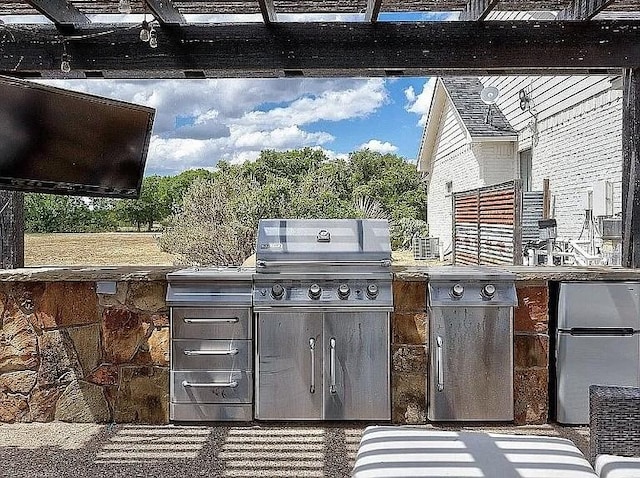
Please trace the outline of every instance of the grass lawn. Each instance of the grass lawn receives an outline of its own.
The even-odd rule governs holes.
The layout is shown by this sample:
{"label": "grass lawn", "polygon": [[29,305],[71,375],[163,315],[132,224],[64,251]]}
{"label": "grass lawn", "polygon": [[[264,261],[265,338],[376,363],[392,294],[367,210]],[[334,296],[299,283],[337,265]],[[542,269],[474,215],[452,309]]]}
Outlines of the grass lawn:
{"label": "grass lawn", "polygon": [[[119,233],[66,233],[44,234],[25,234],[25,266],[29,267],[49,265],[61,266],[68,265],[94,265],[98,266],[137,265],[174,265],[174,257],[161,251],[157,242],[158,233],[117,232]],[[393,251],[393,265],[427,265],[428,261],[415,261],[411,251]]]}

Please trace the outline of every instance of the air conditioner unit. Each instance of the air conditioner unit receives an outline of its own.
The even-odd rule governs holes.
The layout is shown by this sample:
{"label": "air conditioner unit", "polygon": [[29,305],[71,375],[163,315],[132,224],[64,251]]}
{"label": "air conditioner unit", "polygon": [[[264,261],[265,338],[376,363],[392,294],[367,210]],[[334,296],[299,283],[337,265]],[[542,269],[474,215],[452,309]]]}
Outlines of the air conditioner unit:
{"label": "air conditioner unit", "polygon": [[603,217],[600,221],[600,226],[601,236],[603,240],[622,240],[622,218],[607,218]]}
{"label": "air conditioner unit", "polygon": [[417,237],[417,236],[413,238],[412,243],[413,254],[414,260],[418,260],[439,259],[439,238]]}

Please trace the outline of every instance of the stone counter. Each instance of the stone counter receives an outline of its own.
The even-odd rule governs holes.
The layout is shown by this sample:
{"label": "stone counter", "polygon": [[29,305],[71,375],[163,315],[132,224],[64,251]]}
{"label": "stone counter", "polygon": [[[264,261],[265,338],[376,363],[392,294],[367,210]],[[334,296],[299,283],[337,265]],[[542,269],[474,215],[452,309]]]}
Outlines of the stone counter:
{"label": "stone counter", "polygon": [[[164,423],[168,422],[169,344],[169,325],[165,275],[177,267],[133,267],[85,268],[31,268],[0,272],[0,422],[46,421]],[[640,274],[634,271],[593,268],[543,268],[511,268],[517,275],[518,306],[515,311],[515,399],[516,423],[545,423],[548,411],[549,343],[548,282],[559,280],[623,280],[640,279]],[[426,312],[426,269],[397,269],[394,281],[395,311],[392,315],[392,399],[393,421],[397,423],[422,423],[426,422],[425,397],[428,356],[428,320]],[[116,287],[114,293],[101,293],[105,284]]]}

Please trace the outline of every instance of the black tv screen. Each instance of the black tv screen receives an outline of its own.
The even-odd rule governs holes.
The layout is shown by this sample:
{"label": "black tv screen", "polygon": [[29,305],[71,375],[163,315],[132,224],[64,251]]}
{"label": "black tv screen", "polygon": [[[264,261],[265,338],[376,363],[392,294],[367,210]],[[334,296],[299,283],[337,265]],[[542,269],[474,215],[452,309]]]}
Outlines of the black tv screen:
{"label": "black tv screen", "polygon": [[6,189],[72,195],[135,198],[139,196],[155,112],[152,108],[10,78],[0,78],[0,189]]}

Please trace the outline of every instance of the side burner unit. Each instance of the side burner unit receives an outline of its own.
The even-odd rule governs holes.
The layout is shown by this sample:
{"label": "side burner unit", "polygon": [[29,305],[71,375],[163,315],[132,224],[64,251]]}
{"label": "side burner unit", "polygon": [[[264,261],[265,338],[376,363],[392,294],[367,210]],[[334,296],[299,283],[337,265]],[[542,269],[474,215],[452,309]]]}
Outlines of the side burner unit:
{"label": "side burner unit", "polygon": [[389,319],[392,308],[392,276],[390,270],[391,255],[387,222],[379,220],[292,220],[272,219],[260,221],[258,235],[254,284],[254,308],[256,319],[256,418],[262,420],[389,420],[391,416],[390,403],[390,346]]}
{"label": "side burner unit", "polygon": [[224,420],[249,421],[253,419],[253,386],[252,281],[253,269],[233,268],[204,268],[200,269],[187,269],[168,274],[167,302],[170,307],[171,341],[170,419],[176,421],[214,421]]}

